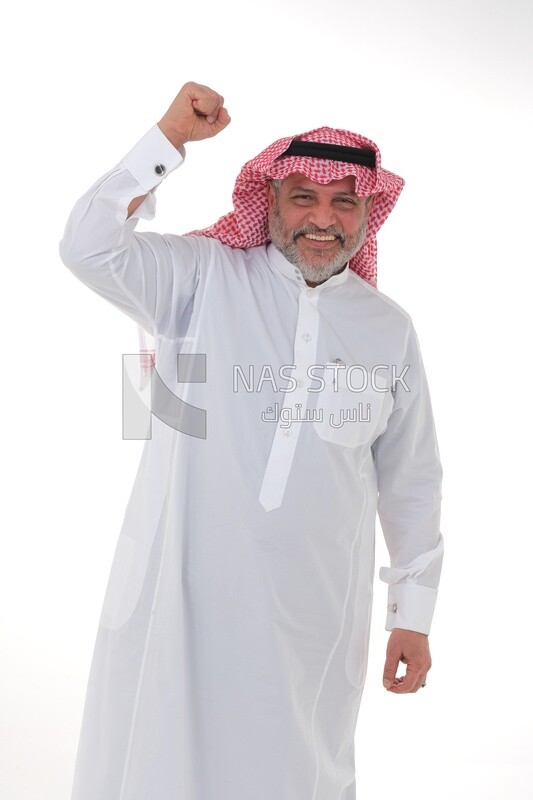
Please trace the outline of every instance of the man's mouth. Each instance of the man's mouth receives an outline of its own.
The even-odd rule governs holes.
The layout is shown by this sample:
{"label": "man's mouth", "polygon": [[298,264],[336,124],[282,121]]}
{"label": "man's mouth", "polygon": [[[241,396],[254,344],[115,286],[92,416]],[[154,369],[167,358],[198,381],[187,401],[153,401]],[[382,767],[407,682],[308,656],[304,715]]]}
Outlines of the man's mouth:
{"label": "man's mouth", "polygon": [[305,238],[317,241],[334,241],[337,237],[334,235],[322,235],[310,233],[306,233],[308,234],[303,234]]}

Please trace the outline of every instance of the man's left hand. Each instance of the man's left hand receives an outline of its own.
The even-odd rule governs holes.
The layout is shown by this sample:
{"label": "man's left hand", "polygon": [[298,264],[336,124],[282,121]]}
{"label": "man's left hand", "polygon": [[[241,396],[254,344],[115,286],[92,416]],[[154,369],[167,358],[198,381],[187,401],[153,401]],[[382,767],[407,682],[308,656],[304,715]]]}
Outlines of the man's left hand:
{"label": "man's left hand", "polygon": [[[383,677],[383,684],[388,691],[395,693],[415,693],[426,681],[426,677],[432,663],[429,648],[428,635],[414,631],[398,628],[392,630],[387,646],[386,659]],[[407,665],[406,674],[397,678],[397,672],[400,661]]]}

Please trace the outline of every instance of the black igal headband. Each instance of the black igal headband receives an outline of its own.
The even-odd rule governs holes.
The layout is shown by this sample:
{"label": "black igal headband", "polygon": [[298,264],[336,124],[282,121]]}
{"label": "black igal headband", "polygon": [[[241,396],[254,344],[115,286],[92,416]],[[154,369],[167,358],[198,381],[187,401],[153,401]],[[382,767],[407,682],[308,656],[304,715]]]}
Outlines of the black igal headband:
{"label": "black igal headband", "polygon": [[374,150],[367,148],[360,148],[336,145],[310,141],[298,140],[293,140],[288,149],[281,155],[286,156],[304,156],[321,158],[338,161],[359,164],[371,168],[375,168],[376,162],[376,155]]}

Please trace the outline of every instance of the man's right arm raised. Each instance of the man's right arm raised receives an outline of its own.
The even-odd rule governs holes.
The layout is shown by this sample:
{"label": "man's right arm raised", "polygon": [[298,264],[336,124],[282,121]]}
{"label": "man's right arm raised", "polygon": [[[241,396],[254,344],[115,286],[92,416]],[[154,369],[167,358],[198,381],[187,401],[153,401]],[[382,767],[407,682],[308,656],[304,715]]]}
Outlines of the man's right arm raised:
{"label": "man's right arm raised", "polygon": [[79,199],[70,213],[59,249],[62,261],[81,281],[119,308],[152,334],[156,332],[159,320],[168,319],[169,305],[178,314],[193,293],[197,281],[198,253],[192,238],[156,233],[134,233],[138,218],[151,219],[155,216],[155,188],[182,163],[185,155],[183,147],[186,142],[208,138],[223,130],[230,121],[221,96],[204,86],[190,83],[184,85],[161,120],[153,126],[116,166],[102,177]]}

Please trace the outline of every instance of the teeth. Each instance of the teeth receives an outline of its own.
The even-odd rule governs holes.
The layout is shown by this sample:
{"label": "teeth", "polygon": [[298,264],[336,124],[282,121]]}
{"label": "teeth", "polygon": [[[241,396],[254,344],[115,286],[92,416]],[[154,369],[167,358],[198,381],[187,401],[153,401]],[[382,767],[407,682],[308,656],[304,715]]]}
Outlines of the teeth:
{"label": "teeth", "polygon": [[336,237],[333,235],[323,235],[309,234],[305,234],[305,238],[306,238],[319,241],[331,241],[335,240]]}

